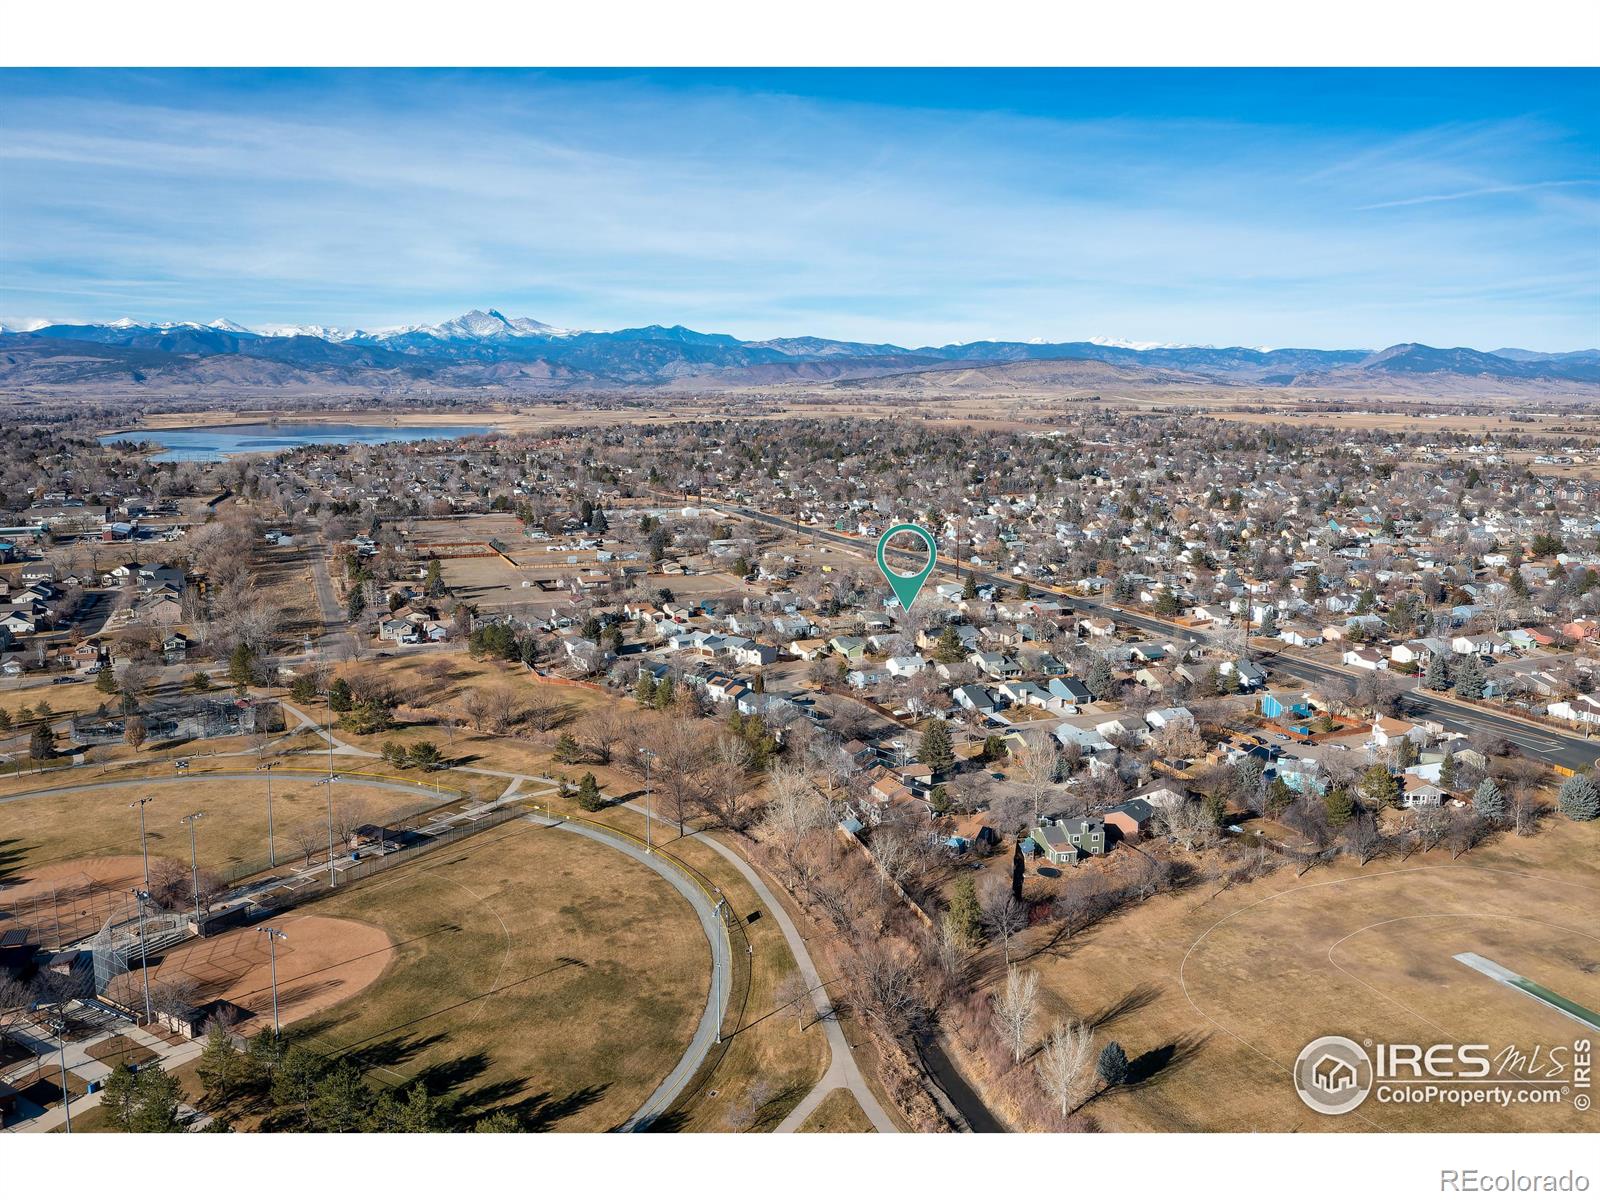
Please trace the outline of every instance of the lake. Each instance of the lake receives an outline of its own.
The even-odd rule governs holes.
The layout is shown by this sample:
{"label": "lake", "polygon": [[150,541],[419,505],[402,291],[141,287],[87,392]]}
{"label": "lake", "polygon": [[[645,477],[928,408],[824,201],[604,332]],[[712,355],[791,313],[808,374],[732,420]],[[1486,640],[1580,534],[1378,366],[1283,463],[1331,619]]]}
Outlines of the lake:
{"label": "lake", "polygon": [[164,447],[160,453],[152,456],[152,461],[173,462],[214,462],[236,455],[277,452],[302,446],[324,444],[385,444],[479,435],[491,432],[489,426],[424,426],[279,422],[129,431],[101,436],[101,444],[151,442]]}

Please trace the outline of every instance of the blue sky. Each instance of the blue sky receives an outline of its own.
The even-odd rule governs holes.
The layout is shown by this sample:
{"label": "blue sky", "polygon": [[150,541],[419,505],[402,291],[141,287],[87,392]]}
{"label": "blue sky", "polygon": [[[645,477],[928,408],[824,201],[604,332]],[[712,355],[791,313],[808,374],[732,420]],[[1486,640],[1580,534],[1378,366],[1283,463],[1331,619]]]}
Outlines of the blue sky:
{"label": "blue sky", "polygon": [[989,337],[1377,347],[1400,341],[1555,350],[1600,345],[1600,73],[1550,70],[575,71],[122,71],[0,72],[0,320],[214,319],[375,326],[444,319],[477,306],[583,329],[671,322],[748,337],[811,334],[920,345]]}

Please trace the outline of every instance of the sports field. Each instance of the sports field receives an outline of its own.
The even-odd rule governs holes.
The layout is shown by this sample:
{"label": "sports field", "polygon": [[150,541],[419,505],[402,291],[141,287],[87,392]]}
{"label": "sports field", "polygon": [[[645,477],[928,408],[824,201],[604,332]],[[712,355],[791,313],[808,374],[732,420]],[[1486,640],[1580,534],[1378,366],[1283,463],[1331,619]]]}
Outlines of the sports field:
{"label": "sports field", "polygon": [[[206,813],[196,826],[195,849],[200,866],[228,874],[248,865],[266,865],[268,848],[267,788],[264,776],[255,776],[251,759],[242,759],[246,779],[200,773],[104,786],[93,769],[33,777],[49,787],[0,798],[0,883],[25,881],[30,870],[75,859],[140,853],[139,813],[129,806],[145,795],[156,797],[144,810],[150,856],[177,859],[187,866],[190,859],[190,834],[180,818],[197,811]],[[300,770],[276,769],[272,781],[273,815],[279,863],[300,860],[296,831],[317,827],[322,830],[324,848],[329,806],[325,789],[316,783],[319,763],[308,759]],[[401,790],[346,778],[334,784],[335,821],[381,822],[432,804],[427,788]]]}
{"label": "sports field", "polygon": [[[394,955],[390,939],[381,929],[362,922],[307,913],[289,913],[272,921],[284,935],[276,944],[279,1019],[286,1025],[352,998],[378,979]],[[181,979],[192,988],[191,1001],[199,1006],[226,999],[252,1015],[238,1026],[245,1035],[272,1024],[271,964],[266,936],[252,928],[231,930],[209,938],[192,940],[174,948],[150,966],[152,985]],[[107,993],[137,1011],[142,999],[142,972],[135,970],[110,982]]]}
{"label": "sports field", "polygon": [[418,1077],[458,1096],[467,1117],[507,1107],[531,1129],[605,1130],[629,1118],[677,1063],[705,1006],[710,980],[710,954],[694,912],[669,882],[639,863],[562,831],[515,822],[301,908],[301,915],[348,918],[384,930],[395,949],[387,969],[364,992],[288,1030],[324,1052],[354,1052],[379,1083],[396,1084]]}
{"label": "sports field", "polygon": [[1083,1109],[1108,1128],[1123,1130],[1388,1130],[1433,1131],[1596,1130],[1595,1114],[1566,1103],[1499,1108],[1380,1104],[1371,1099],[1347,1117],[1321,1117],[1298,1102],[1289,1072],[1303,1044],[1326,1033],[1386,1043],[1486,1043],[1493,1052],[1513,1045],[1523,1052],[1594,1036],[1565,1015],[1454,960],[1459,953],[1477,953],[1584,1005],[1600,997],[1600,882],[1593,870],[1600,831],[1556,819],[1533,839],[1506,838],[1451,863],[1447,852],[1313,872],[1298,880],[1289,870],[1218,894],[1214,885],[1154,899],[1033,960],[1052,1010],[1095,1022],[1097,1041],[1119,1040],[1133,1063],[1134,1085],[1093,1100]]}

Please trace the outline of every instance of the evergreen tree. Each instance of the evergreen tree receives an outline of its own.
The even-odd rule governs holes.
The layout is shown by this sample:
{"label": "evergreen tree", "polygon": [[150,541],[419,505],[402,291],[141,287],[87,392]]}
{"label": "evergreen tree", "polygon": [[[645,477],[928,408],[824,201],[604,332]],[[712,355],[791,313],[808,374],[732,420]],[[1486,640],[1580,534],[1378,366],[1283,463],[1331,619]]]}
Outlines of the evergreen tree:
{"label": "evergreen tree", "polygon": [[407,760],[409,765],[426,772],[438,770],[443,764],[443,756],[438,746],[430,741],[423,740],[413,744],[408,751]]}
{"label": "evergreen tree", "polygon": [[1349,790],[1341,786],[1337,786],[1330,789],[1324,799],[1328,820],[1334,828],[1343,828],[1354,818],[1354,800]]}
{"label": "evergreen tree", "polygon": [[1400,794],[1400,783],[1383,763],[1374,763],[1363,772],[1360,781],[1360,789],[1370,811],[1377,813],[1397,802]]}
{"label": "evergreen tree", "polygon": [[1007,756],[1007,744],[1004,738],[992,733],[985,738],[983,750],[985,760],[994,763]]}
{"label": "evergreen tree", "polygon": [[1566,780],[1558,794],[1558,802],[1564,814],[1574,821],[1588,822],[1600,818],[1600,789],[1589,774],[1579,774]]}
{"label": "evergreen tree", "polygon": [[328,701],[330,709],[335,713],[344,714],[350,712],[354,706],[354,699],[352,691],[347,681],[341,677],[335,679],[329,688]]}
{"label": "evergreen tree", "polygon": [[[206,671],[195,671],[189,679],[189,689],[197,693],[209,692],[213,686],[211,678]],[[314,688],[313,687],[312,698],[314,698]]]}
{"label": "evergreen tree", "polygon": [[569,733],[562,733],[558,739],[553,752],[553,756],[556,761],[563,764],[571,764],[577,762],[581,756],[581,750],[574,738]]}
{"label": "evergreen tree", "polygon": [[246,1068],[246,1056],[236,1047],[231,1036],[220,1026],[214,1024],[209,1033],[197,1067],[197,1074],[209,1100],[218,1103],[226,1103],[243,1079]]}
{"label": "evergreen tree", "polygon": [[238,687],[248,687],[255,682],[255,655],[247,643],[241,642],[236,645],[231,653],[229,672],[231,681]]}
{"label": "evergreen tree", "polygon": [[1031,589],[1028,582],[1025,580],[1019,584],[1017,596],[1019,600],[1026,601],[1031,598]]}
{"label": "evergreen tree", "polygon": [[55,733],[48,723],[40,722],[32,731],[29,741],[29,756],[35,760],[46,760],[53,756],[55,748]]}
{"label": "evergreen tree", "polygon": [[1486,820],[1497,824],[1503,821],[1506,815],[1507,807],[1502,791],[1492,778],[1485,776],[1476,788],[1472,799],[1473,807],[1478,815]]}
{"label": "evergreen tree", "polygon": [[1015,842],[1013,858],[1011,887],[1013,899],[1020,903],[1022,899],[1025,876],[1025,862],[1021,847],[1021,840]]}
{"label": "evergreen tree", "polygon": [[1278,818],[1294,801],[1295,793],[1282,779],[1276,777],[1267,784],[1264,795],[1264,806],[1267,816]]}
{"label": "evergreen tree", "polygon": [[647,673],[641,673],[635,685],[634,692],[634,699],[641,705],[653,705],[655,689],[655,683],[652,677]]}
{"label": "evergreen tree", "polygon": [[955,763],[951,733],[947,723],[937,718],[932,718],[924,724],[918,750],[919,760],[938,774],[950,770]]}
{"label": "evergreen tree", "polygon": [[598,786],[597,780],[592,772],[586,772],[579,782],[576,798],[579,805],[586,811],[592,812],[598,811],[605,806],[605,801]]}
{"label": "evergreen tree", "polygon": [[1457,784],[1457,770],[1453,751],[1447,750],[1440,763],[1439,780],[1439,787],[1448,792],[1453,792]]}
{"label": "evergreen tree", "polygon": [[951,664],[961,661],[966,655],[965,647],[954,627],[947,625],[940,634],[935,650],[935,658],[939,663]]}
{"label": "evergreen tree", "polygon": [[969,873],[958,879],[951,893],[948,914],[948,919],[957,939],[964,947],[971,948],[978,944],[981,931],[982,916],[974,881]]}
{"label": "evergreen tree", "polygon": [[978,599],[978,586],[976,582],[974,574],[969,570],[964,578],[962,595],[964,600],[971,601]]}
{"label": "evergreen tree", "polygon": [[1457,697],[1470,700],[1482,699],[1484,692],[1485,678],[1482,666],[1476,655],[1466,655],[1460,657],[1455,669],[1453,691]]}
{"label": "evergreen tree", "polygon": [[418,1081],[402,1094],[397,1090],[385,1091],[374,1106],[368,1127],[375,1131],[398,1133],[420,1133],[443,1132],[446,1128],[443,1102],[429,1092],[425,1084]]}
{"label": "evergreen tree", "polygon": [[522,1133],[522,1123],[508,1110],[500,1109],[480,1118],[472,1128],[474,1133]]}
{"label": "evergreen tree", "polygon": [[1092,696],[1098,701],[1104,698],[1112,691],[1113,675],[1109,660],[1103,655],[1096,657],[1085,680],[1085,684]]}
{"label": "evergreen tree", "polygon": [[1120,1086],[1128,1080],[1129,1064],[1125,1051],[1117,1041],[1111,1041],[1103,1048],[1097,1063],[1097,1073],[1107,1088]]}
{"label": "evergreen tree", "polygon": [[178,1117],[184,1095],[176,1080],[157,1063],[151,1063],[140,1069],[135,1077],[137,1100],[129,1126],[130,1132],[147,1133],[169,1133],[182,1131],[186,1124]]}
{"label": "evergreen tree", "polygon": [[101,1089],[101,1106],[113,1129],[124,1132],[130,1131],[138,1102],[138,1093],[136,1077],[125,1061],[117,1065],[107,1077]]}
{"label": "evergreen tree", "polygon": [[96,676],[95,686],[99,693],[109,696],[117,694],[118,688],[116,673],[109,664],[102,667]]}
{"label": "evergreen tree", "polygon": [[303,1047],[290,1045],[282,1055],[272,1075],[269,1097],[274,1106],[283,1111],[303,1130],[311,1127],[313,1101],[316,1097],[319,1083],[326,1071],[326,1066],[322,1059]]}
{"label": "evergreen tree", "polygon": [[372,1098],[361,1071],[354,1063],[347,1059],[340,1061],[317,1080],[310,1105],[312,1127],[321,1132],[344,1133],[360,1131],[366,1123],[372,1108]]}
{"label": "evergreen tree", "polygon": [[674,701],[676,693],[674,683],[670,677],[663,676],[654,686],[652,701],[653,706],[659,710],[665,710],[671,707]]}

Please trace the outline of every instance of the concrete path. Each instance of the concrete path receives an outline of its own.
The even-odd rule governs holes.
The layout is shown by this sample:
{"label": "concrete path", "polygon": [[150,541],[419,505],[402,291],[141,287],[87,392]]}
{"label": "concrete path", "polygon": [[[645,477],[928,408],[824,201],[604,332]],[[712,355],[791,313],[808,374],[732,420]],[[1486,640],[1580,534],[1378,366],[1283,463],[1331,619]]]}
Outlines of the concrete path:
{"label": "concrete path", "polygon": [[705,1058],[719,1042],[720,1026],[731,991],[731,944],[726,925],[716,907],[703,891],[681,873],[621,836],[608,833],[592,826],[567,822],[559,818],[529,814],[524,820],[543,827],[557,829],[587,838],[623,854],[661,875],[691,904],[699,919],[712,955],[712,980],[704,1010],[694,1035],[677,1064],[634,1115],[620,1127],[624,1132],[643,1132],[670,1108],[697,1072]]}
{"label": "concrete path", "polygon": [[[199,1057],[205,1047],[202,1040],[186,1041],[174,1046],[130,1022],[118,1021],[96,1030],[91,1036],[66,1044],[66,1064],[68,1072],[87,1082],[103,1082],[112,1069],[86,1053],[88,1047],[111,1036],[119,1034],[139,1043],[156,1054],[161,1066],[169,1072]],[[42,1133],[65,1128],[68,1117],[68,1109],[57,1104],[38,1115],[7,1126],[5,1132],[23,1132]],[[40,1065],[47,1068],[53,1064],[59,1070],[59,1046],[54,1038],[38,1030],[39,1036],[26,1039],[42,1042]],[[78,1116],[100,1105],[102,1093],[97,1091],[71,1101],[70,1113]],[[210,1118],[185,1104],[180,1110],[181,1115],[197,1117],[196,1125],[203,1126]]]}
{"label": "concrete path", "polygon": [[[824,1028],[830,1051],[830,1063],[824,1074],[812,1090],[777,1128],[777,1132],[793,1132],[832,1090],[843,1087],[852,1093],[877,1132],[899,1132],[898,1127],[867,1084],[839,1025],[833,1004],[812,960],[804,940],[784,907],[773,894],[759,874],[733,850],[703,832],[696,831],[684,835],[704,844],[732,864],[751,886],[784,935]],[[624,806],[643,814],[643,808],[635,803],[628,803]]]}

